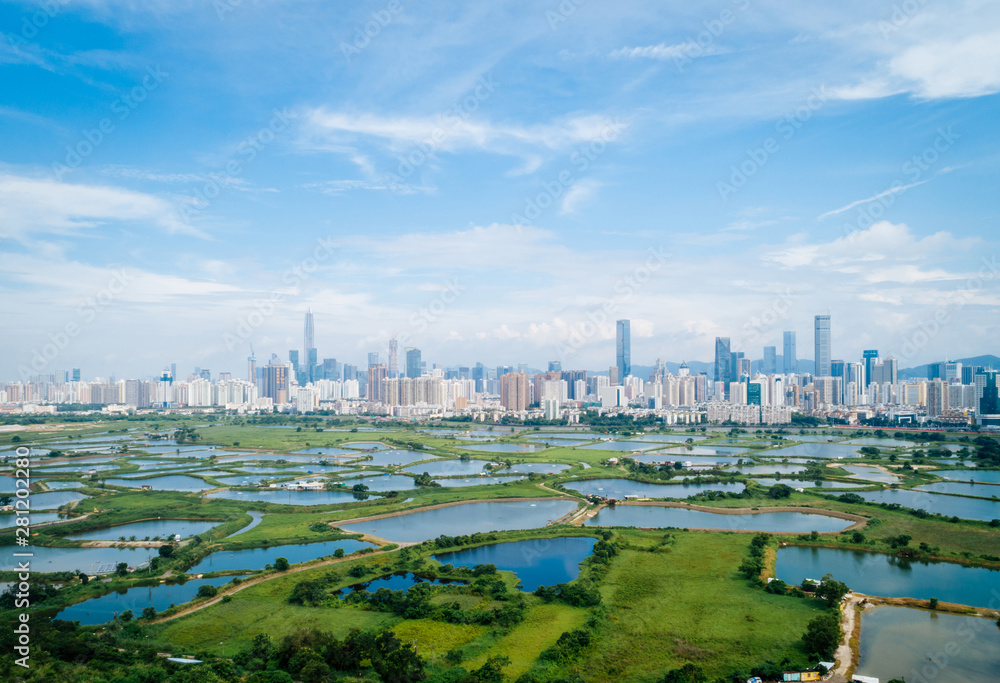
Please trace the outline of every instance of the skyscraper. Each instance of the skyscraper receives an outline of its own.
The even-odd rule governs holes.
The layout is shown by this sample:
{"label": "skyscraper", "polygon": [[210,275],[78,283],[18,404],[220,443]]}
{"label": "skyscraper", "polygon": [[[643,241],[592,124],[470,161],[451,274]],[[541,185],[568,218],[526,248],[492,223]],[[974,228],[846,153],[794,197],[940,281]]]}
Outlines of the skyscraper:
{"label": "skyscraper", "polygon": [[616,329],[616,363],[618,370],[618,378],[619,382],[623,382],[631,373],[630,325],[630,319],[617,320]]}
{"label": "skyscraper", "polygon": [[762,372],[767,375],[777,374],[776,351],[776,346],[765,346],[763,349],[763,355]]}
{"label": "skyscraper", "polygon": [[318,357],[315,344],[314,318],[310,307],[305,315],[304,330],[304,349],[303,358],[306,365],[302,373],[307,382],[316,379],[315,372]]}
{"label": "skyscraper", "polygon": [[413,378],[418,378],[422,375],[422,371],[421,367],[422,363],[420,350],[415,348],[408,348],[406,351],[406,377]]}
{"label": "skyscraper", "polygon": [[877,364],[879,355],[876,349],[863,350],[863,361],[865,369],[865,373],[864,386],[866,387],[871,384],[874,373],[874,366]]}
{"label": "skyscraper", "polygon": [[826,377],[831,376],[831,319],[830,315],[816,315],[814,326],[815,366],[814,374],[819,377]]}
{"label": "skyscraper", "polygon": [[732,358],[730,350],[730,337],[716,337],[715,344],[715,381],[728,383],[731,379],[732,371]]}
{"label": "skyscraper", "polygon": [[377,352],[368,352],[368,367],[371,368],[375,366],[380,364],[379,353]]}
{"label": "skyscraper", "polygon": [[796,331],[784,331],[783,336],[783,373],[788,374],[797,373]]}
{"label": "skyscraper", "polygon": [[389,341],[388,376],[390,378],[396,378],[398,375],[398,342],[396,337],[392,337]]}

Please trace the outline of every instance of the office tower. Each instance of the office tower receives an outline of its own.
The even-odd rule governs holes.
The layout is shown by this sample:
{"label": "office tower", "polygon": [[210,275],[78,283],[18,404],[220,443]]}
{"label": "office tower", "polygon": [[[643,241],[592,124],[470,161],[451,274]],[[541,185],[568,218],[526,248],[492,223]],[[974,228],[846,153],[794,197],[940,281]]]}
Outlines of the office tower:
{"label": "office tower", "polygon": [[998,392],[997,371],[993,370],[983,370],[974,376],[974,382],[976,389],[976,393],[977,411],[979,416],[1000,414],[1000,392]]}
{"label": "office tower", "polygon": [[609,384],[613,386],[621,384],[622,379],[619,375],[619,369],[617,365],[615,366],[610,366],[608,375],[609,379]]}
{"label": "office tower", "polygon": [[257,383],[257,371],[256,360],[251,348],[251,355],[247,358],[248,364],[248,381],[255,384]]}
{"label": "office tower", "polygon": [[[171,376],[175,381],[177,378],[176,363],[171,363],[170,368],[170,372]],[[79,370],[74,371],[78,381],[79,374]]]}
{"label": "office tower", "polygon": [[210,369],[200,369],[199,376],[203,379],[210,381],[211,379],[211,373]]}
{"label": "office tower", "polygon": [[715,342],[715,361],[714,366],[715,372],[714,381],[726,383],[731,382],[732,368],[732,358],[730,350],[730,337],[716,337]]}
{"label": "office tower", "polygon": [[736,362],[737,374],[737,381],[740,381],[744,378],[749,378],[751,375],[751,359],[742,357],[742,352]]}
{"label": "office tower", "polygon": [[863,361],[865,368],[865,382],[864,386],[867,387],[871,382],[874,375],[874,367],[878,361],[879,354],[877,350],[872,349],[863,351]]}
{"label": "office tower", "polygon": [[500,379],[500,397],[501,405],[508,410],[517,411],[521,411],[526,410],[529,404],[529,386],[530,382],[528,376],[523,372],[504,374]]}
{"label": "office tower", "polygon": [[389,341],[388,376],[395,379],[398,375],[398,341],[394,335]]}
{"label": "office tower", "polygon": [[328,358],[322,360],[321,371],[322,379],[331,380],[340,380],[340,371],[339,373],[337,362],[335,358]]}
{"label": "office tower", "polygon": [[631,374],[631,353],[630,330],[630,319],[617,320],[616,327],[616,365],[618,369],[618,376],[619,382],[624,382],[625,378]]}
{"label": "office tower", "polygon": [[830,360],[830,372],[828,376],[844,378],[846,375],[845,368],[847,364],[844,360]]}
{"label": "office tower", "polygon": [[827,377],[831,376],[831,319],[830,315],[816,315],[814,324],[815,368],[814,374],[818,377]]}
{"label": "office tower", "polygon": [[740,377],[741,361],[745,356],[744,352],[731,352],[731,358],[730,365],[731,375],[728,381],[739,381]]}
{"label": "office tower", "polygon": [[548,372],[561,372],[562,368],[561,367],[561,361],[549,361],[548,366]]}
{"label": "office tower", "polygon": [[783,373],[788,374],[797,373],[796,335],[795,331],[784,331],[783,336]]}
{"label": "office tower", "polygon": [[750,382],[746,385],[747,391],[747,404],[752,405],[762,405],[762,386],[760,382]]}
{"label": "office tower", "polygon": [[[78,368],[74,368],[72,371],[72,381],[77,382],[81,381],[81,370]],[[175,364],[173,367],[176,368]]]}
{"label": "office tower", "polygon": [[380,364],[379,353],[377,352],[368,352],[368,367],[371,368],[375,366]]}
{"label": "office tower", "polygon": [[357,374],[357,366],[350,364],[345,363],[342,367],[343,375],[342,379],[345,381],[358,379]]}
{"label": "office tower", "polygon": [[962,369],[962,384],[966,385],[970,385],[974,384],[974,379],[975,375],[981,373],[985,369],[981,366],[964,365]]}
{"label": "office tower", "polygon": [[367,375],[367,400],[375,402],[385,402],[382,392],[383,385],[388,373],[386,365],[382,364],[376,364],[369,367]]}
{"label": "office tower", "polygon": [[418,378],[422,375],[422,371],[421,350],[414,348],[406,348],[406,376],[413,379]]}
{"label": "office tower", "polygon": [[228,382],[232,380],[232,374],[229,372],[220,372],[218,378],[218,382]]}
{"label": "office tower", "polygon": [[289,363],[291,364],[293,373],[298,373],[300,369],[299,366],[299,354],[298,350],[288,350]]}
{"label": "office tower", "polygon": [[314,317],[310,307],[305,315],[304,328],[304,349],[303,358],[305,366],[302,370],[303,377],[307,383],[319,378],[316,377],[316,367],[318,363],[318,356],[315,344]]}
{"label": "office tower", "polygon": [[471,378],[475,384],[475,392],[485,392],[485,384],[487,377],[486,369],[481,362],[477,362],[471,371]]}
{"label": "office tower", "polygon": [[772,375],[777,373],[776,350],[776,346],[765,346],[763,349],[763,355],[762,372],[766,375]]}
{"label": "office tower", "polygon": [[961,362],[953,361],[947,361],[942,364],[943,370],[941,379],[947,382],[961,382],[963,365]]}

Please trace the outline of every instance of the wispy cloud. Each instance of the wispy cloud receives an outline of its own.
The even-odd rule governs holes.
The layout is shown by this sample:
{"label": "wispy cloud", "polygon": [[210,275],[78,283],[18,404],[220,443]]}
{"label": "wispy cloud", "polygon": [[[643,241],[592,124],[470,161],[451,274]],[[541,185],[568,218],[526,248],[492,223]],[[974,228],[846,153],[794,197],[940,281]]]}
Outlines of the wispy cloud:
{"label": "wispy cloud", "polygon": [[904,192],[912,188],[926,183],[929,180],[922,180],[907,185],[893,186],[886,190],[866,198],[854,201],[839,208],[829,211],[818,216],[817,220],[822,220],[828,217],[846,212],[858,206],[873,202],[888,196]]}
{"label": "wispy cloud", "polygon": [[613,51],[608,55],[613,59],[637,59],[672,60],[684,58],[688,58],[692,55],[702,56],[724,54],[731,50],[715,45],[701,46],[697,43],[690,41],[669,45],[665,43],[660,43],[656,45],[629,47],[623,47]]}

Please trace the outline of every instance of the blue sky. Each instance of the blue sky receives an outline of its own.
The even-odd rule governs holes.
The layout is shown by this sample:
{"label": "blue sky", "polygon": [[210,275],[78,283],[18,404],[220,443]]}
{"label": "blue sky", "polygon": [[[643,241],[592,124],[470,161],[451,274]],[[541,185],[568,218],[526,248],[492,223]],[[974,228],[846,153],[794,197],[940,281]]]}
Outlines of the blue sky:
{"label": "blue sky", "polygon": [[320,356],[361,364],[393,334],[439,365],[563,362],[564,367],[603,369],[614,362],[614,319],[632,319],[633,361],[710,359],[716,334],[756,359],[789,328],[799,331],[799,356],[811,357],[813,314],[832,314],[834,357],[855,360],[867,347],[900,357],[901,366],[995,351],[998,318],[997,181],[1000,158],[1000,5],[986,2],[905,2],[783,3],[747,0],[697,3],[490,2],[484,4],[320,1],[0,2],[0,215],[1,379],[81,367],[85,376],[146,376],[175,361],[182,373],[199,366],[242,374],[251,341],[259,358],[301,347],[303,312],[314,309]]}

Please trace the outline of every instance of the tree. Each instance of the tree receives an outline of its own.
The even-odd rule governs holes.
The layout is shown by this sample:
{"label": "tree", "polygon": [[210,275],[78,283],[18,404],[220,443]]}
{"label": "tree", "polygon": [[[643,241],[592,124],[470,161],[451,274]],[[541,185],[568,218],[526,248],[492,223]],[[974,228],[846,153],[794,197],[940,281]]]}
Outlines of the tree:
{"label": "tree", "polygon": [[778,484],[771,486],[768,490],[768,497],[774,499],[789,498],[793,492],[792,488],[784,484]]}
{"label": "tree", "polygon": [[155,618],[157,613],[156,608],[150,605],[146,607],[142,610],[142,618],[147,620],[151,620]]}
{"label": "tree", "polygon": [[505,656],[494,656],[489,658],[482,666],[471,673],[472,678],[479,683],[503,683],[507,678],[501,669],[511,663],[510,658]]}
{"label": "tree", "polygon": [[133,617],[133,613],[132,610],[124,610],[119,616],[119,620],[124,623],[131,621]]}
{"label": "tree", "polygon": [[290,565],[288,559],[284,557],[277,557],[274,563],[274,568],[278,571],[287,571]]}
{"label": "tree", "polygon": [[827,573],[822,579],[816,590],[816,596],[825,599],[828,606],[833,606],[838,604],[845,595],[849,592],[849,588],[845,583],[834,580],[832,574]]}
{"label": "tree", "polygon": [[215,597],[218,593],[218,589],[214,586],[209,584],[205,584],[200,586],[198,591],[197,596],[201,598],[208,598]]}
{"label": "tree", "polygon": [[831,657],[841,640],[841,631],[839,617],[839,613],[829,613],[818,616],[809,622],[802,640],[808,653],[821,657]]}
{"label": "tree", "polygon": [[159,547],[158,553],[160,557],[166,558],[170,558],[174,552],[174,548],[171,544],[167,544]]}
{"label": "tree", "polygon": [[691,663],[688,663],[679,669],[675,669],[667,672],[660,683],[708,683],[709,679],[701,668]]}
{"label": "tree", "polygon": [[116,575],[121,576],[126,576],[128,573],[128,562],[119,562],[116,566],[116,572],[115,570]]}

